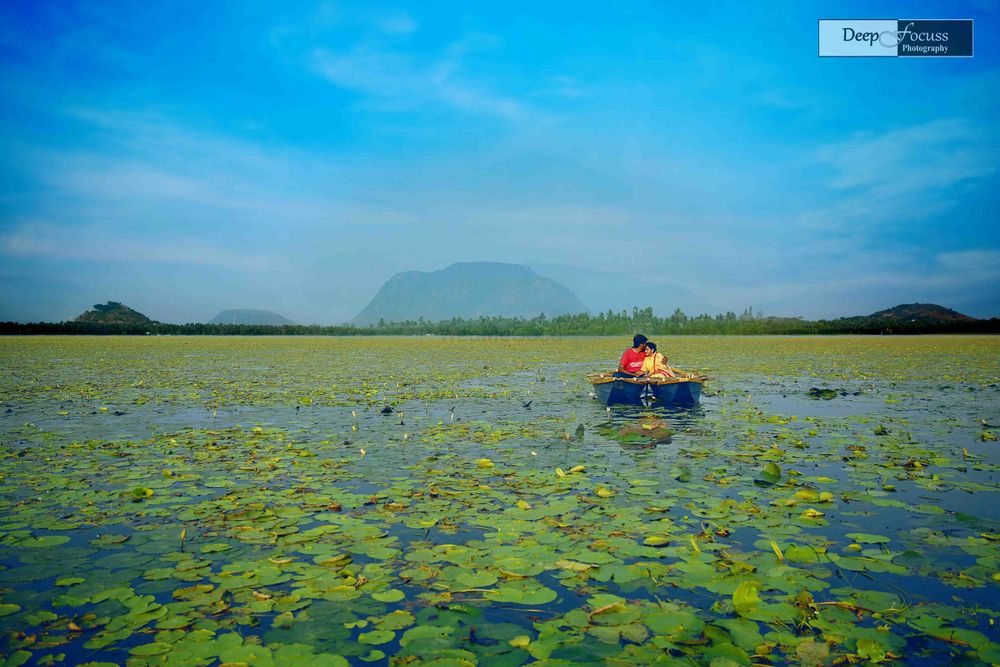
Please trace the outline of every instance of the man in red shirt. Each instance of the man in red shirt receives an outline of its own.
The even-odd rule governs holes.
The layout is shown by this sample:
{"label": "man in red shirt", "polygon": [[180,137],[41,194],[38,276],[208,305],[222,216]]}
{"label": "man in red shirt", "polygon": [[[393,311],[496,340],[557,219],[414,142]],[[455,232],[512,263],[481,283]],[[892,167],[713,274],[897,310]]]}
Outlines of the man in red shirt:
{"label": "man in red shirt", "polygon": [[638,377],[641,373],[646,350],[647,337],[641,334],[636,334],[633,339],[633,347],[625,350],[621,358],[615,377]]}

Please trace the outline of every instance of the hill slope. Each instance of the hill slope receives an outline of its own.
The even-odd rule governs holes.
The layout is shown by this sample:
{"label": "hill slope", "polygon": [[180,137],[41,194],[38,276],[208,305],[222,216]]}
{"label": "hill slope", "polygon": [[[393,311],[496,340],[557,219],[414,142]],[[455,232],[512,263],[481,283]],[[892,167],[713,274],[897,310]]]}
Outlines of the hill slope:
{"label": "hill slope", "polygon": [[296,323],[278,314],[270,311],[253,309],[230,309],[221,311],[213,318],[209,322],[209,324],[236,324],[259,325],[288,325]]}
{"label": "hill slope", "polygon": [[110,301],[105,304],[95,304],[92,309],[84,312],[73,320],[77,322],[128,324],[138,324],[155,323],[150,318],[118,302]]}
{"label": "hill slope", "polygon": [[384,283],[369,304],[354,318],[353,323],[363,325],[373,324],[382,319],[388,322],[424,319],[431,322],[454,318],[473,318],[496,315],[531,318],[543,313],[547,316],[587,312],[587,308],[571,290],[554,280],[540,276],[526,266],[491,262],[460,262],[438,271],[427,272],[413,271],[397,274]]}
{"label": "hill slope", "polygon": [[936,304],[915,304],[903,304],[871,314],[869,317],[888,321],[929,323],[934,322],[973,322],[977,319]]}

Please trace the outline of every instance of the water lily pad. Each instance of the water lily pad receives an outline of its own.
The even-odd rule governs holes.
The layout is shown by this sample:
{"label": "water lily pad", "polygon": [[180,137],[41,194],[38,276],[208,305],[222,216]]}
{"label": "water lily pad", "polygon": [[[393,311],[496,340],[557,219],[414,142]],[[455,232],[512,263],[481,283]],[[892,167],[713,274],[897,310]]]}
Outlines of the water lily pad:
{"label": "water lily pad", "polygon": [[130,499],[135,502],[139,502],[154,496],[154,491],[152,488],[144,487],[135,487],[128,492]]}
{"label": "water lily pad", "polygon": [[86,579],[82,577],[66,577],[57,579],[54,583],[57,586],[71,586],[82,583],[86,581]]}
{"label": "water lily pad", "polygon": [[890,538],[885,536],[863,533],[847,533],[846,536],[861,544],[885,544],[890,542]]}
{"label": "water lily pad", "polygon": [[496,588],[485,593],[484,597],[492,601],[528,605],[540,605],[549,603],[557,598],[557,593],[553,590],[542,585],[532,580],[518,580],[503,583]]}
{"label": "water lily pad", "polygon": [[859,657],[866,659],[873,663],[879,663],[884,661],[887,657],[886,651],[880,643],[870,638],[861,638],[857,640],[857,653]]}
{"label": "water lily pad", "polygon": [[776,484],[781,481],[782,473],[780,466],[773,462],[768,462],[763,467],[761,471],[759,472],[755,481],[762,484]]}
{"label": "water lily pad", "polygon": [[154,643],[144,644],[134,647],[129,651],[130,655],[142,657],[161,655],[168,653],[172,650],[172,646],[169,644],[158,642],[152,642]]}
{"label": "water lily pad", "polygon": [[377,592],[372,594],[372,598],[381,602],[385,602],[389,603],[393,602],[397,602],[405,598],[405,594],[401,591],[396,589],[389,589],[389,590]]}
{"label": "water lily pad", "polygon": [[387,643],[391,641],[395,638],[396,634],[394,631],[386,630],[372,630],[374,631],[360,633],[357,640],[364,644],[375,645],[379,645]]}
{"label": "water lily pad", "polygon": [[66,543],[70,541],[70,537],[63,535],[44,535],[42,536],[25,538],[18,541],[17,546],[21,548],[46,548],[58,546]]}
{"label": "water lily pad", "polygon": [[740,583],[732,594],[732,602],[737,612],[741,615],[746,615],[754,611],[760,606],[761,600],[758,594],[759,586],[757,582],[747,580]]}

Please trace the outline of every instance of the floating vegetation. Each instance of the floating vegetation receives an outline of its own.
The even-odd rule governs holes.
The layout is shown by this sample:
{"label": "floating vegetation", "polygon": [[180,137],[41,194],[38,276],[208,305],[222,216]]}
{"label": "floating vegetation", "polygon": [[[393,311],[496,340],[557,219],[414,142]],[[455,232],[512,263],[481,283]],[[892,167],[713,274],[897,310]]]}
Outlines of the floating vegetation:
{"label": "floating vegetation", "polygon": [[831,400],[839,396],[835,390],[828,388],[821,388],[813,387],[808,390],[807,394],[810,398],[826,400]]}
{"label": "floating vegetation", "polygon": [[[584,373],[604,369],[617,357],[619,340],[571,339],[575,362],[564,362],[567,340],[34,338],[0,340],[5,373],[0,381],[0,651],[2,664],[187,665],[482,665],[801,664],[1000,663],[996,600],[1000,574],[996,424],[1000,416],[1000,340],[973,338],[678,339],[670,359],[718,378],[696,409],[611,408],[590,399]],[[837,400],[812,400],[810,387],[834,380]]]}

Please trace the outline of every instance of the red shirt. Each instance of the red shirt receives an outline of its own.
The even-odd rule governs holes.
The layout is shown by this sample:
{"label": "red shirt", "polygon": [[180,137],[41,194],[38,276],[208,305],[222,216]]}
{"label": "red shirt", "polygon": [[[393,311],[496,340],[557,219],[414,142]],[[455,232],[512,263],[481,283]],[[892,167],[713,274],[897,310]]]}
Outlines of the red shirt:
{"label": "red shirt", "polygon": [[645,352],[638,351],[632,348],[628,348],[623,352],[621,359],[621,364],[625,371],[634,374],[641,372],[642,367],[645,356]]}

